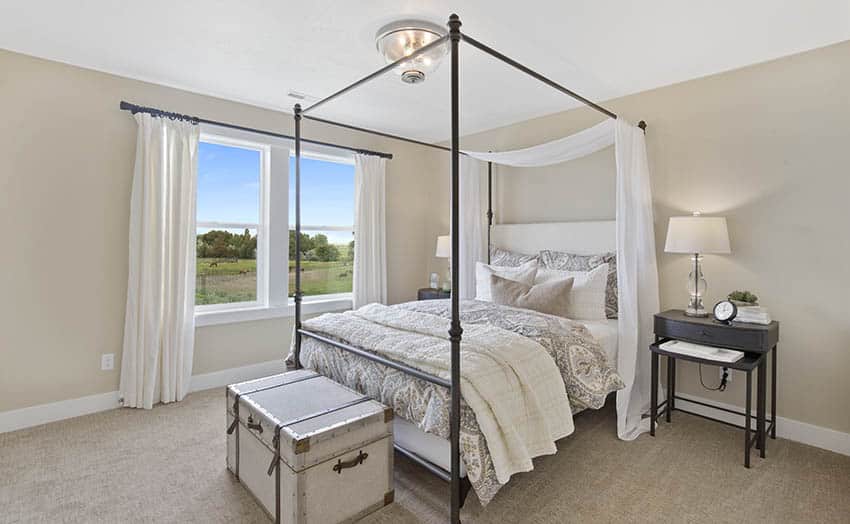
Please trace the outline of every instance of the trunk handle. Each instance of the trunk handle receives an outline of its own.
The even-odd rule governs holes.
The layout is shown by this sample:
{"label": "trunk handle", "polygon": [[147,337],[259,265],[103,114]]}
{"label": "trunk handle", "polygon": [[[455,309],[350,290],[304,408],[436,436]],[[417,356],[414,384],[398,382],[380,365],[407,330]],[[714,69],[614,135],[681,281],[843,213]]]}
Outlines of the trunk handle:
{"label": "trunk handle", "polygon": [[358,456],[351,460],[347,461],[338,460],[337,464],[333,466],[333,470],[339,474],[341,474],[343,469],[352,468],[363,463],[368,457],[368,453],[364,453],[361,449],[358,454]]}
{"label": "trunk handle", "polygon": [[254,421],[251,415],[249,413],[249,416],[246,422],[246,424],[248,428],[259,432],[259,433],[263,433],[263,428],[261,424],[259,423],[254,423]]}

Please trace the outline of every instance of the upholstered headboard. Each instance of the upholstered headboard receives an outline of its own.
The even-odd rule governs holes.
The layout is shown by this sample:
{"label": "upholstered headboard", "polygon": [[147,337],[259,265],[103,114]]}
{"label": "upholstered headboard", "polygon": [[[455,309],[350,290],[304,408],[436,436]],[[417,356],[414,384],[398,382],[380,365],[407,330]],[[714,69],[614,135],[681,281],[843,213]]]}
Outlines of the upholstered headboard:
{"label": "upholstered headboard", "polygon": [[497,224],[493,226],[491,239],[494,246],[525,254],[535,254],[542,250],[550,250],[581,254],[596,254],[616,251],[616,220],[604,221],[559,222],[522,224]]}

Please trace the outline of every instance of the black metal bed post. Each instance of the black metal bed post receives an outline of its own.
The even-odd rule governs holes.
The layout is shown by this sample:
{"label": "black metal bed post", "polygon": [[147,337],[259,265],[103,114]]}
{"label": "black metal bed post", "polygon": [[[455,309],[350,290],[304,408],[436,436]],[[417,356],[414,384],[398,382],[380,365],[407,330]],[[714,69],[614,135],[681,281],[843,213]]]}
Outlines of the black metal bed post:
{"label": "black metal bed post", "polygon": [[459,514],[461,502],[460,462],[460,403],[461,399],[460,384],[460,348],[462,333],[459,311],[459,250],[460,230],[459,226],[460,206],[459,181],[460,172],[459,162],[459,49],[461,21],[456,14],[452,14],[448,22],[450,43],[451,65],[451,189],[452,218],[451,229],[452,257],[451,326],[449,332],[451,344],[451,413],[450,430],[451,462],[451,520],[452,524],[460,522]]}
{"label": "black metal bed post", "polygon": [[300,104],[295,104],[294,109],[295,141],[295,255],[295,293],[294,297],[295,307],[295,342],[294,347],[295,369],[301,369],[300,355],[302,339],[301,328],[301,304],[302,300],[301,281],[301,219],[300,178],[301,156],[301,132],[302,110]]}
{"label": "black metal bed post", "polygon": [[488,161],[488,202],[487,219],[488,223],[487,230],[487,263],[491,264],[491,232],[493,223],[492,194],[492,161]]}

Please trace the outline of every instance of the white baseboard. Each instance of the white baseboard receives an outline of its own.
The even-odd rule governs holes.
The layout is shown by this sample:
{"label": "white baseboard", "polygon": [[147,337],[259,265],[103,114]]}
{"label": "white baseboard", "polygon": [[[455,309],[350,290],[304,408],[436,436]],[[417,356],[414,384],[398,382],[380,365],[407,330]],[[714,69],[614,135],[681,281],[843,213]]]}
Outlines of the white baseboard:
{"label": "white baseboard", "polygon": [[278,360],[268,361],[236,368],[231,368],[219,371],[193,376],[191,384],[191,392],[199,391],[221,387],[236,383],[281,373],[287,369],[283,359]]}
{"label": "white baseboard", "polygon": [[[8,432],[107,410],[119,408],[119,391],[105,393],[33,406],[10,411],[0,412],[0,433]],[[205,390],[275,374],[285,371],[285,365],[282,359],[193,376],[190,391],[193,392]]]}
{"label": "white baseboard", "polygon": [[43,404],[5,412],[0,412],[0,433],[12,431],[75,417],[112,409],[119,407],[119,391],[114,391],[84,397]]}
{"label": "white baseboard", "polygon": [[[777,437],[779,437],[850,456],[850,434],[782,417],[777,416]],[[723,408],[738,411],[744,410],[738,406],[719,402],[692,395],[679,393],[677,396],[676,405],[689,411],[739,425],[744,425],[744,417],[708,407],[688,401],[689,399],[714,405]],[[755,428],[755,418],[752,423]]]}

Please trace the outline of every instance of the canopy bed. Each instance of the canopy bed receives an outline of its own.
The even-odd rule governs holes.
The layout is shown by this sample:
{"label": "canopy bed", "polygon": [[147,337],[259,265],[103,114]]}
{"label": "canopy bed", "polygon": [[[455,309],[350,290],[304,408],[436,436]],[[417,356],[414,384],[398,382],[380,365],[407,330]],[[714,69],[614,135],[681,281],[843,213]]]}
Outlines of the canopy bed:
{"label": "canopy bed", "polygon": [[[397,426],[397,450],[451,484],[451,521],[459,522],[459,510],[470,486],[470,468],[475,468],[476,490],[486,503],[499,487],[488,490],[483,476],[504,485],[512,473],[530,470],[532,457],[555,452],[554,441],[573,432],[572,412],[600,407],[608,393],[617,390],[618,436],[631,440],[650,427],[642,416],[649,407],[649,359],[643,350],[650,343],[652,314],[659,310],[650,188],[643,129],[627,123],[609,111],[463,33],[458,16],[450,16],[447,33],[307,108],[295,104],[295,332],[292,357],[297,368],[309,363],[315,369],[390,404],[404,422]],[[306,119],[447,150],[451,157],[451,263],[452,291],[450,301],[434,301],[387,306],[371,304],[350,312],[305,320],[302,315],[301,250],[301,171],[302,121]],[[520,151],[489,153],[460,151],[459,48],[462,41],[610,117],[605,122],[570,137]],[[475,262],[489,259],[490,246],[526,253],[555,249],[592,253],[615,252],[618,319],[596,333],[608,333],[607,351],[585,325],[530,311],[462,300],[474,296]],[[492,165],[535,166],[565,162],[614,144],[617,170],[616,221],[550,224],[493,225]],[[450,148],[315,117],[317,108],[404,64],[409,64],[440,46],[447,46],[450,61],[451,121]],[[592,379],[578,376],[569,361],[575,351],[582,351]],[[488,162],[488,210],[480,206],[481,161]],[[485,362],[483,355],[492,360],[511,360],[511,378],[493,379],[500,371]],[[514,408],[536,410],[518,425]],[[381,375],[379,382],[369,384],[364,377]],[[607,363],[603,350],[616,364],[616,373]],[[523,335],[511,332],[510,326],[522,326]],[[420,75],[410,74],[407,81],[421,81]],[[421,432],[423,424],[432,424],[432,431]]]}

